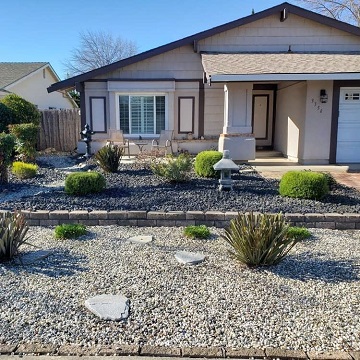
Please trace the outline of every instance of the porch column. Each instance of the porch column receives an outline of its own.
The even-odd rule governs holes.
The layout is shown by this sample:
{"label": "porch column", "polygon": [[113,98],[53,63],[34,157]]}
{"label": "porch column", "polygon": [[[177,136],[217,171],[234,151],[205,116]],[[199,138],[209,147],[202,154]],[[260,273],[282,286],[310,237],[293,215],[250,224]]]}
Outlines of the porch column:
{"label": "porch column", "polygon": [[219,151],[228,150],[230,151],[230,155],[233,160],[251,160],[255,159],[255,139],[252,133],[252,83],[229,83],[224,86],[224,123],[223,132],[220,136],[219,141]]}

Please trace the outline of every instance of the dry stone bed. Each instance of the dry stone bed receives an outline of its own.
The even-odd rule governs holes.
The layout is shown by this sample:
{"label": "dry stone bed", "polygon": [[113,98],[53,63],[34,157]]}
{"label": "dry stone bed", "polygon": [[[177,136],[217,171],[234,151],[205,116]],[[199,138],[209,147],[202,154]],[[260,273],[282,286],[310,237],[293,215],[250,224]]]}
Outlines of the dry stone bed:
{"label": "dry stone bed", "polygon": [[[34,227],[30,229],[31,242],[43,249],[52,250],[51,254],[43,260],[23,267],[12,262],[0,265],[0,344],[31,344],[100,346],[145,345],[175,347],[214,347],[263,349],[272,347],[284,349],[310,351],[360,350],[360,325],[358,318],[360,311],[360,232],[313,229],[314,237],[297,245],[292,254],[277,266],[260,269],[246,269],[229,258],[224,241],[219,238],[220,229],[212,228],[211,240],[188,240],[182,234],[183,228],[146,228],[105,226],[101,227],[89,227],[90,233],[78,240],[54,240],[52,228]],[[85,300],[100,294],[122,294],[130,300],[130,312],[126,321],[102,321],[84,307]],[[194,266],[179,264],[174,255],[178,250],[205,254],[205,261]],[[153,235],[153,241],[146,244],[138,244],[127,241],[131,237],[147,235]]]}

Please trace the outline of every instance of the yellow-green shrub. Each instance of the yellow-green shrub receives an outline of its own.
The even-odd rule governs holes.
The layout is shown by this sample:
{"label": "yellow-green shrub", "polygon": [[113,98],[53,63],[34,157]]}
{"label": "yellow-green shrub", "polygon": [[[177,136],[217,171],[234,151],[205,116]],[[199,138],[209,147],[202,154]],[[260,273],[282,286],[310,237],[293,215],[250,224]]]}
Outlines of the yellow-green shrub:
{"label": "yellow-green shrub", "polygon": [[218,172],[213,169],[213,165],[214,165],[219,161],[222,159],[222,153],[218,151],[208,150],[207,151],[203,151],[198,154],[195,159],[194,168],[197,175],[203,177],[216,177],[218,176]]}
{"label": "yellow-green shrub", "polygon": [[35,177],[38,169],[38,166],[35,164],[26,163],[24,162],[17,161],[12,164],[11,172],[18,178],[21,179],[25,179]]}

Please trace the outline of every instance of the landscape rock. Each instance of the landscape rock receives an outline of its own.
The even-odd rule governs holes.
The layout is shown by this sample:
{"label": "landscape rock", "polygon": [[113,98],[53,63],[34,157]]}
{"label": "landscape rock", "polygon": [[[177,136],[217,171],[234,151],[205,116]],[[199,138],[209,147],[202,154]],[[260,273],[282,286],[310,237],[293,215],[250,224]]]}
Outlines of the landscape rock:
{"label": "landscape rock", "polygon": [[198,264],[203,262],[205,258],[205,255],[198,253],[183,251],[178,251],[177,253],[176,251],[175,257],[178,262],[183,264],[194,265]]}
{"label": "landscape rock", "polygon": [[32,251],[25,254],[19,256],[15,261],[16,264],[23,265],[30,265],[34,263],[42,260],[46,258],[53,253],[49,250],[35,250],[37,251]]}
{"label": "landscape rock", "polygon": [[127,318],[129,314],[129,299],[122,295],[113,295],[103,294],[87,299],[85,303],[86,308],[99,317],[103,320],[112,320],[116,321],[123,320]]}
{"label": "landscape rock", "polygon": [[153,241],[153,236],[151,235],[138,235],[131,237],[127,240],[130,242],[137,244],[145,244],[149,243]]}

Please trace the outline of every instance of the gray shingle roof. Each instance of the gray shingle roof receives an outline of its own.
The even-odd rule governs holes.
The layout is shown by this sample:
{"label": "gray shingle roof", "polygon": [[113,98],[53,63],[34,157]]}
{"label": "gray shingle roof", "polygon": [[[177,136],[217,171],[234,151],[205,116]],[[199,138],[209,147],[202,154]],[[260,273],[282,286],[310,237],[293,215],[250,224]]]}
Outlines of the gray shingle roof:
{"label": "gray shingle roof", "polygon": [[5,87],[28,75],[33,72],[48,64],[47,62],[0,62],[0,89]]}
{"label": "gray shingle roof", "polygon": [[322,74],[345,73],[360,73],[360,54],[303,53],[242,53],[230,54],[226,53],[212,54],[204,53],[202,56],[202,62],[207,75],[230,75],[228,74],[241,75],[274,74]]}

